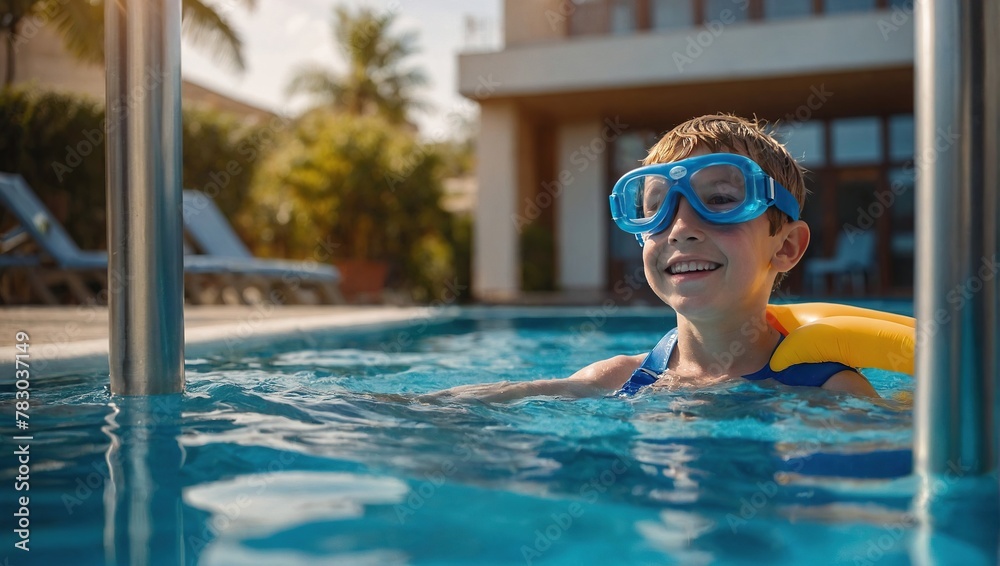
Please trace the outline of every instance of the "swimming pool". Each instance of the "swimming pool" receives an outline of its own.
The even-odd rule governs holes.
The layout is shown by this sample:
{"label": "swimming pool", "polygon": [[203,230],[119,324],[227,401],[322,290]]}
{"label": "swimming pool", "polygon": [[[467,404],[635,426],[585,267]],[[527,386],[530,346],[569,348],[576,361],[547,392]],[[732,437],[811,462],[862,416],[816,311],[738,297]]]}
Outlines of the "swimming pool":
{"label": "swimming pool", "polygon": [[[565,376],[596,359],[648,349],[672,323],[659,311],[530,315],[473,308],[442,321],[423,319],[408,327],[349,334],[329,333],[275,343],[265,350],[187,360],[187,392],[182,396],[141,399],[110,398],[105,375],[75,375],[36,382],[32,396],[32,563],[365,564],[755,564],[759,563],[910,564],[922,535],[910,507],[917,484],[910,471],[912,379],[887,372],[866,372],[886,399],[875,402],[805,390],[793,392],[746,382],[698,392],[665,391],[628,400],[533,398],[505,404],[425,404],[413,396],[458,384]],[[948,518],[947,556],[961,562],[995,560],[996,519],[991,516]],[[942,489],[961,489],[960,469]],[[3,399],[13,398],[13,386],[4,384]]]}

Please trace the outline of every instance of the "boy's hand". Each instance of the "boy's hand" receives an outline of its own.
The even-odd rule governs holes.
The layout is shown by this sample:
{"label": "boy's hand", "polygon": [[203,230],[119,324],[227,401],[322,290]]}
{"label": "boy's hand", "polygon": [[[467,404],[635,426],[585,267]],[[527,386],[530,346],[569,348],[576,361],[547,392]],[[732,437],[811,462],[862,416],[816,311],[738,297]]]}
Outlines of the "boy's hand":
{"label": "boy's hand", "polygon": [[879,395],[867,379],[862,375],[852,370],[845,370],[832,375],[821,388],[833,391],[849,393],[858,396],[880,398]]}

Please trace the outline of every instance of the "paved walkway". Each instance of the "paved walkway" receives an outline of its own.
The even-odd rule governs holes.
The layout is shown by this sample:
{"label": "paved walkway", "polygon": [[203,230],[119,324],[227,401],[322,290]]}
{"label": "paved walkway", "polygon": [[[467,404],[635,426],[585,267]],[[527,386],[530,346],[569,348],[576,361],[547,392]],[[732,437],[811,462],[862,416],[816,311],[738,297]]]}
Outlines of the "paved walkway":
{"label": "paved walkway", "polygon": [[[185,306],[185,356],[191,358],[222,347],[249,349],[268,343],[278,336],[288,338],[296,334],[327,329],[345,328],[357,329],[396,325],[443,314],[419,307],[352,306],[281,306],[262,305],[253,307],[221,306]],[[18,332],[27,332],[32,373],[51,375],[107,371],[108,340],[109,332],[107,307],[70,307],[0,307],[0,375],[13,377]]]}

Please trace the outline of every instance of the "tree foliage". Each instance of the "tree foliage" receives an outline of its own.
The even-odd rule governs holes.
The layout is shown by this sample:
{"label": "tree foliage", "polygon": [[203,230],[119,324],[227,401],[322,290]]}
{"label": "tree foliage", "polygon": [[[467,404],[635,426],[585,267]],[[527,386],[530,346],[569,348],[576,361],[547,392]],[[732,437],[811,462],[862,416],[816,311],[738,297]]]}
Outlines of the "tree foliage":
{"label": "tree foliage", "polygon": [[391,29],[396,19],[393,12],[376,13],[372,8],[363,7],[353,13],[345,6],[334,7],[332,30],[334,42],[349,66],[345,74],[337,74],[323,67],[313,66],[301,68],[293,78],[288,87],[289,94],[307,93],[321,104],[357,116],[380,114],[393,124],[405,124],[409,110],[422,106],[413,92],[428,82],[421,70],[404,67],[406,59],[417,51],[415,33],[394,34]]}
{"label": "tree foliage", "polygon": [[[89,97],[42,91],[9,88],[0,90],[0,171],[20,174],[57,217],[82,249],[102,249],[106,247],[106,193],[104,113],[103,105]],[[204,191],[214,198],[222,211],[233,219],[246,204],[251,180],[258,160],[270,147],[272,138],[260,136],[262,127],[249,125],[224,114],[185,109],[182,129],[184,186]]]}
{"label": "tree foliage", "polygon": [[315,256],[318,249],[325,249],[336,259],[384,260],[400,269],[403,285],[415,292],[417,300],[435,298],[455,278],[454,235],[456,227],[451,216],[441,209],[441,162],[438,156],[417,142],[413,135],[394,126],[382,116],[355,116],[318,109],[303,116],[259,169],[253,191],[255,225],[276,224],[272,239],[285,238],[292,256],[306,258]]}
{"label": "tree foliage", "polygon": [[71,236],[82,249],[104,248],[106,239],[104,135],[102,124],[104,114],[102,106],[93,99],[49,92],[39,92],[8,88],[0,90],[0,172],[20,174],[66,227]]}
{"label": "tree foliage", "polygon": [[[7,70],[4,84],[9,86],[13,82],[17,48],[25,41],[29,40],[28,35],[23,33],[25,26],[53,25],[63,40],[64,46],[70,54],[81,60],[99,64],[104,63],[104,0],[0,0],[0,37],[6,45]],[[243,45],[239,35],[216,4],[202,0],[181,0],[182,14],[182,33],[195,45],[209,50],[221,63],[240,71],[244,70]],[[248,10],[255,9],[256,0],[236,0]]]}

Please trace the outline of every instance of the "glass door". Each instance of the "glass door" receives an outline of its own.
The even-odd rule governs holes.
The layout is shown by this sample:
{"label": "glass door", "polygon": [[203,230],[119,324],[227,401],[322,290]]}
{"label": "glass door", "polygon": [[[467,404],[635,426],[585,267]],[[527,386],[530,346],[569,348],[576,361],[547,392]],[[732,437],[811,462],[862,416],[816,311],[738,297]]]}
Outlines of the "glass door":
{"label": "glass door", "polygon": [[[842,271],[832,274],[831,277],[840,277],[844,292],[863,293],[880,292],[884,269],[880,258],[884,257],[882,244],[889,210],[875,199],[876,193],[881,187],[879,168],[871,168],[842,169],[835,172],[833,196],[835,200],[836,222],[833,226],[826,226],[827,242],[833,242],[833,257],[841,263]],[[863,288],[857,289],[859,283],[863,284]]]}
{"label": "glass door", "polygon": [[622,134],[612,145],[609,178],[606,182],[606,191],[602,192],[604,208],[607,212],[609,241],[609,277],[608,288],[615,300],[622,302],[632,302],[638,299],[651,303],[659,300],[650,290],[643,273],[642,250],[634,235],[621,231],[610,217],[610,210],[607,197],[611,192],[614,183],[627,172],[639,166],[656,140],[656,134],[651,130],[639,130]]}

